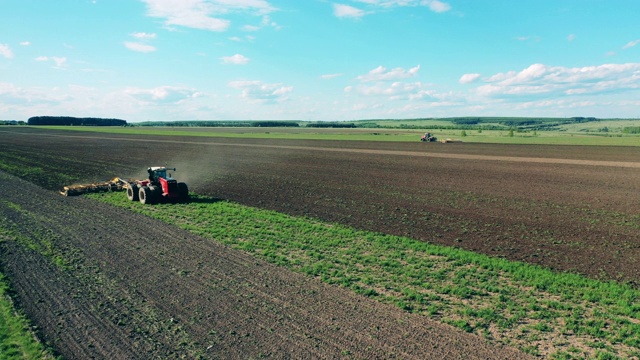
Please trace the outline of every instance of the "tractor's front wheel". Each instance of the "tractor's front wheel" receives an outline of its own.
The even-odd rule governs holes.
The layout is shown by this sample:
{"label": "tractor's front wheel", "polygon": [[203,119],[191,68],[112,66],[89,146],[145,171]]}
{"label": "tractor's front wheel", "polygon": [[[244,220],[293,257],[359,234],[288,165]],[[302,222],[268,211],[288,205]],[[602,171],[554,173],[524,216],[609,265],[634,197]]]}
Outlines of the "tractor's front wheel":
{"label": "tractor's front wheel", "polygon": [[138,190],[139,192],[138,186],[135,184],[128,184],[127,189],[127,196],[128,200],[133,201],[135,201],[139,199],[138,194]]}

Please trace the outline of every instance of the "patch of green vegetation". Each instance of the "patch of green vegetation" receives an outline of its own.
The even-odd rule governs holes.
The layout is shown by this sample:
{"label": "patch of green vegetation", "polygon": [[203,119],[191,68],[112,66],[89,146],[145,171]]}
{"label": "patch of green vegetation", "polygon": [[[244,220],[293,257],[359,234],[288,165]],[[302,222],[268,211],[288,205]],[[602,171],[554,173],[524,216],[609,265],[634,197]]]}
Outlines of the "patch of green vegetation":
{"label": "patch of green vegetation", "polygon": [[51,188],[55,188],[59,184],[69,183],[73,181],[73,176],[65,174],[63,170],[54,167],[55,162],[49,160],[61,160],[54,154],[40,153],[37,159],[25,152],[19,152],[13,149],[3,149],[2,157],[0,157],[0,170],[14,175],[34,183],[43,184]]}
{"label": "patch of green vegetation", "polygon": [[[62,253],[55,245],[57,235],[49,229],[36,228],[30,229],[29,235],[21,233],[16,229],[18,228],[14,222],[5,217],[0,219],[0,242],[10,240],[14,241],[21,245],[46,257],[59,268],[63,270],[70,267],[70,262],[66,260]],[[17,204],[0,200],[0,206],[4,206],[13,211],[20,220],[25,223],[31,223],[34,216],[34,214],[22,208]]]}
{"label": "patch of green vegetation", "polygon": [[[522,130],[511,127],[504,127],[500,130],[492,129],[484,129],[462,128],[458,126],[446,126],[436,125],[442,120],[438,120],[432,124],[426,121],[415,127],[394,127],[368,128],[364,126],[353,129],[331,129],[302,127],[293,129],[287,128],[258,128],[254,127],[240,128],[186,128],[164,127],[71,127],[39,126],[38,129],[48,129],[132,135],[190,136],[199,137],[216,137],[249,139],[328,140],[371,141],[404,142],[418,142],[421,135],[426,131],[432,132],[439,140],[450,139],[473,143],[526,144],[563,145],[616,146],[640,146],[640,134],[616,132],[601,133],[577,131],[571,132],[561,129],[551,131],[534,129]],[[461,138],[461,129],[465,135]]]}
{"label": "patch of green vegetation", "polygon": [[15,360],[22,359],[26,360],[47,359],[53,359],[51,353],[38,341],[33,333],[30,329],[29,323],[24,315],[17,313],[9,296],[10,289],[8,281],[4,275],[0,272],[0,360]]}
{"label": "patch of green vegetation", "polygon": [[[625,358],[640,351],[640,291],[624,284],[597,281],[573,274],[558,273],[536,266],[494,258],[458,249],[434,245],[408,238],[362,231],[337,224],[328,224],[311,219],[295,217],[195,195],[190,203],[147,206],[128,201],[121,193],[92,194],[92,198],[156,218],[212,240],[253,254],[268,261],[320,279],[326,283],[344,287],[376,300],[393,304],[409,312],[423,314],[491,339],[495,339],[535,355],[574,358],[568,344],[578,349],[580,356],[600,356],[606,352]],[[593,348],[594,339],[606,347]]]}

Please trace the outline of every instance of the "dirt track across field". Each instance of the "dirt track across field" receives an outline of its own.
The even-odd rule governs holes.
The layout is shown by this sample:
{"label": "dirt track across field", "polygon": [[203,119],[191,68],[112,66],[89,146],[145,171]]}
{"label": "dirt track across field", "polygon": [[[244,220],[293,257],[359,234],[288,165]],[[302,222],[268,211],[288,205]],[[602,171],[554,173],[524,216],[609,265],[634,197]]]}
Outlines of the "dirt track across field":
{"label": "dirt track across field", "polygon": [[[154,220],[82,198],[66,198],[0,171],[0,216],[2,227],[12,231],[0,237],[0,270],[10,278],[19,306],[24,309],[44,340],[66,359],[88,359],[213,358],[217,359],[270,357],[279,359],[326,358],[388,359],[519,359],[528,357],[515,350],[487,345],[483,339],[417,315],[408,314],[396,307],[385,305],[269,264]],[[71,261],[59,266],[22,245],[23,237],[44,247],[49,241]]]}

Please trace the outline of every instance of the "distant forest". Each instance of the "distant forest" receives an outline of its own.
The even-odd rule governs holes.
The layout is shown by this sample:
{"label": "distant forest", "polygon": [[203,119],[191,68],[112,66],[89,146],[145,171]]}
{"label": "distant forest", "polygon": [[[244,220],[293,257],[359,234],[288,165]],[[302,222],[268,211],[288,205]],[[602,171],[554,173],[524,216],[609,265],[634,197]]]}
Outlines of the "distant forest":
{"label": "distant forest", "polygon": [[126,126],[127,122],[124,120],[116,119],[94,118],[81,118],[65,116],[36,116],[28,119],[27,124],[30,125],[47,125],[70,126]]}
{"label": "distant forest", "polygon": [[27,124],[23,121],[13,120],[0,120],[0,125],[25,125]]}
{"label": "distant forest", "polygon": [[137,123],[134,126],[163,127],[298,127],[301,125],[296,121],[281,121],[277,120],[269,121],[244,121],[240,120],[238,121],[234,120],[224,121],[214,120],[210,121],[204,120],[182,120],[180,121],[149,121]]}

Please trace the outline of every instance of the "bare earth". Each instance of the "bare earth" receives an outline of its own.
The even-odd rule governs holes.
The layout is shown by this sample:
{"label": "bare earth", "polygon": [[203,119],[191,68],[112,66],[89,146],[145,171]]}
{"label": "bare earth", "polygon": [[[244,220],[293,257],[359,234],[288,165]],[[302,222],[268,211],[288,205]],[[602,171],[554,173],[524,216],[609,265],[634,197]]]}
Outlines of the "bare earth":
{"label": "bare earth", "polygon": [[199,194],[278,211],[426,241],[597,278],[627,282],[637,287],[640,274],[640,215],[640,147],[522,146],[488,144],[275,140],[99,134],[3,127],[0,131],[0,156],[18,163],[35,164],[53,175],[61,169],[73,179],[27,174],[23,176],[42,188],[3,174],[0,189],[0,213],[24,235],[50,231],[51,237],[75,259],[72,271],[58,269],[12,242],[2,242],[1,268],[14,283],[20,303],[48,342],[69,358],[104,358],[107,354],[122,358],[191,358],[200,354],[207,358],[254,358],[268,355],[278,358],[522,358],[515,350],[492,348],[479,339],[451,328],[301,277],[154,221],[79,198],[63,198],[52,191],[74,182],[105,181],[115,176],[143,178],[147,166],[165,165],[177,168],[175,176]]}
{"label": "bare earth", "polygon": [[152,219],[81,198],[65,198],[0,171],[0,212],[4,222],[23,237],[43,232],[74,261],[66,271],[56,267],[41,256],[13,241],[0,241],[0,264],[2,270],[11,280],[18,303],[37,327],[42,338],[64,357],[70,359],[139,359],[162,358],[251,358],[268,357],[284,359],[320,358],[485,359],[515,359],[527,357],[514,349],[491,347],[482,339],[418,315],[409,314],[396,307],[385,305],[255,259],[249,255],[224,247]]}

